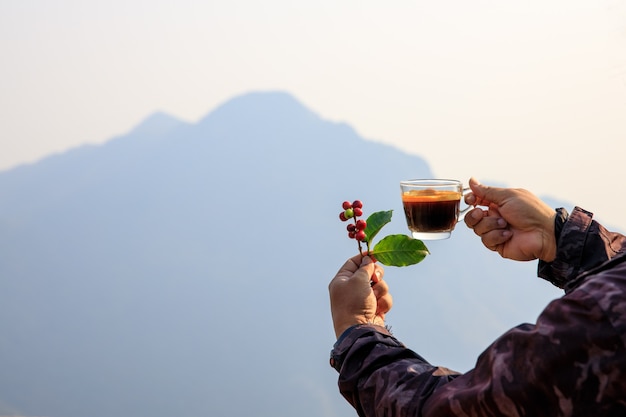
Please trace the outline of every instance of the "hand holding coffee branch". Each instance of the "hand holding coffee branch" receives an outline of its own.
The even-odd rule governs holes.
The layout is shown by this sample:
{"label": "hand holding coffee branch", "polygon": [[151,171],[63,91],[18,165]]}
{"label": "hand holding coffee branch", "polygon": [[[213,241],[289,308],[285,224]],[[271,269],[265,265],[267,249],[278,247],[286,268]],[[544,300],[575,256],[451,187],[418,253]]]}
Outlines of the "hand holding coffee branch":
{"label": "hand holding coffee branch", "polygon": [[487,416],[626,416],[626,237],[618,233],[610,232],[592,218],[593,214],[578,207],[569,214],[563,209],[553,210],[531,192],[522,189],[488,187],[471,178],[469,185],[472,192],[465,195],[465,203],[478,206],[470,210],[463,220],[480,238],[485,246],[506,258],[523,261],[538,259],[538,276],[565,290],[566,294],[548,305],[534,324],[522,324],[503,334],[480,354],[474,369],[462,374],[432,364],[397,340],[384,325],[385,315],[392,306],[388,285],[382,279],[384,270],[367,257],[358,256],[348,260],[329,284],[332,317],[338,339],[331,353],[331,364],[339,373],[339,390],[360,416]]}
{"label": "hand holding coffee branch", "polygon": [[373,261],[369,256],[357,255],[346,261],[329,285],[331,309],[336,336],[337,338],[347,329],[353,325],[369,323],[384,326],[385,315],[392,307],[392,298],[388,291],[387,283],[382,280],[384,272],[383,267]]}

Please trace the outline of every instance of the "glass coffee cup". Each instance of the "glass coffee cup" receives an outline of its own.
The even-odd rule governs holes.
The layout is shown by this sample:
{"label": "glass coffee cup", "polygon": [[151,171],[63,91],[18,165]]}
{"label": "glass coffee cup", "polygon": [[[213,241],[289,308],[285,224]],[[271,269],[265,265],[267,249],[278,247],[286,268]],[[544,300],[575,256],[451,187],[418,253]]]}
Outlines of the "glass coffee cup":
{"label": "glass coffee cup", "polygon": [[471,190],[463,187],[461,181],[444,179],[415,179],[400,181],[402,201],[408,227],[414,239],[429,240],[445,239],[449,238],[457,223],[462,220],[472,205],[460,210],[460,199]]}

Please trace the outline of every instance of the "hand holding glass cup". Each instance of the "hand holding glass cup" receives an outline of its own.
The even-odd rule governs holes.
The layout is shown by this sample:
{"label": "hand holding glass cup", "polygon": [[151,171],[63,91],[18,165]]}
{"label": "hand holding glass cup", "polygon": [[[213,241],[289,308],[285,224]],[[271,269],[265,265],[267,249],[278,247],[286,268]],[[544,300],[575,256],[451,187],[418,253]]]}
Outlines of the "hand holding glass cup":
{"label": "hand holding glass cup", "polygon": [[429,240],[447,239],[458,222],[462,220],[472,206],[467,207],[461,210],[460,205],[461,198],[471,190],[467,188],[463,188],[462,182],[456,180],[436,179],[416,179],[401,181],[402,201],[408,227],[414,239]]}

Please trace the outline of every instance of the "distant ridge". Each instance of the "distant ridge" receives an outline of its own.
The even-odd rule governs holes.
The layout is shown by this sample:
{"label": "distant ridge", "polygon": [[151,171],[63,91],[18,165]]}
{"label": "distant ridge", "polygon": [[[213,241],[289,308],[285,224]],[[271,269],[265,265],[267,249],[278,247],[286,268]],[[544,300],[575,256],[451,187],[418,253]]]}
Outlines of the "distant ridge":
{"label": "distant ridge", "polygon": [[161,111],[159,111],[150,115],[146,118],[134,128],[132,129],[131,134],[156,135],[161,135],[166,134],[175,128],[184,125],[188,124],[168,114]]}
{"label": "distant ridge", "polygon": [[278,122],[293,124],[304,121],[319,122],[320,120],[319,116],[307,108],[298,100],[293,96],[285,92],[279,91],[272,91],[268,92],[254,92],[240,95],[227,101],[219,106],[198,122],[201,124],[209,122],[215,118],[219,118],[225,121],[235,122],[245,115],[246,119],[252,121],[261,122],[267,125]]}

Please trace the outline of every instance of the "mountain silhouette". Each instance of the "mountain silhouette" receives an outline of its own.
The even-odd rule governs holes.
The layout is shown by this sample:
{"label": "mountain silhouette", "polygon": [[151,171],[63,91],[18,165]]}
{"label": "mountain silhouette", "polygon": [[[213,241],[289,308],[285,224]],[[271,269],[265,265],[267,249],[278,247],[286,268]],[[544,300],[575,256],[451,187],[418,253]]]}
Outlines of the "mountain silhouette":
{"label": "mountain silhouette", "polygon": [[[338,417],[355,415],[336,390],[336,373],[328,365],[328,353],[334,341],[326,285],[340,266],[358,250],[338,218],[342,200],[362,199],[365,213],[394,209],[394,219],[380,234],[406,233],[399,196],[399,180],[433,176],[425,159],[361,137],[348,124],[326,121],[290,95],[279,91],[244,94],[225,103],[194,124],[157,112],[128,133],[100,145],[84,146],[0,173],[0,364],[0,415],[66,417],[274,416],[285,415]],[[450,240],[426,243],[432,253],[421,264],[406,268],[385,268],[395,303],[388,320],[399,338],[433,362],[466,371],[483,348],[501,332],[521,321],[532,321],[546,302],[561,293],[535,277],[535,263],[509,263],[483,248],[473,233],[460,224]]]}

